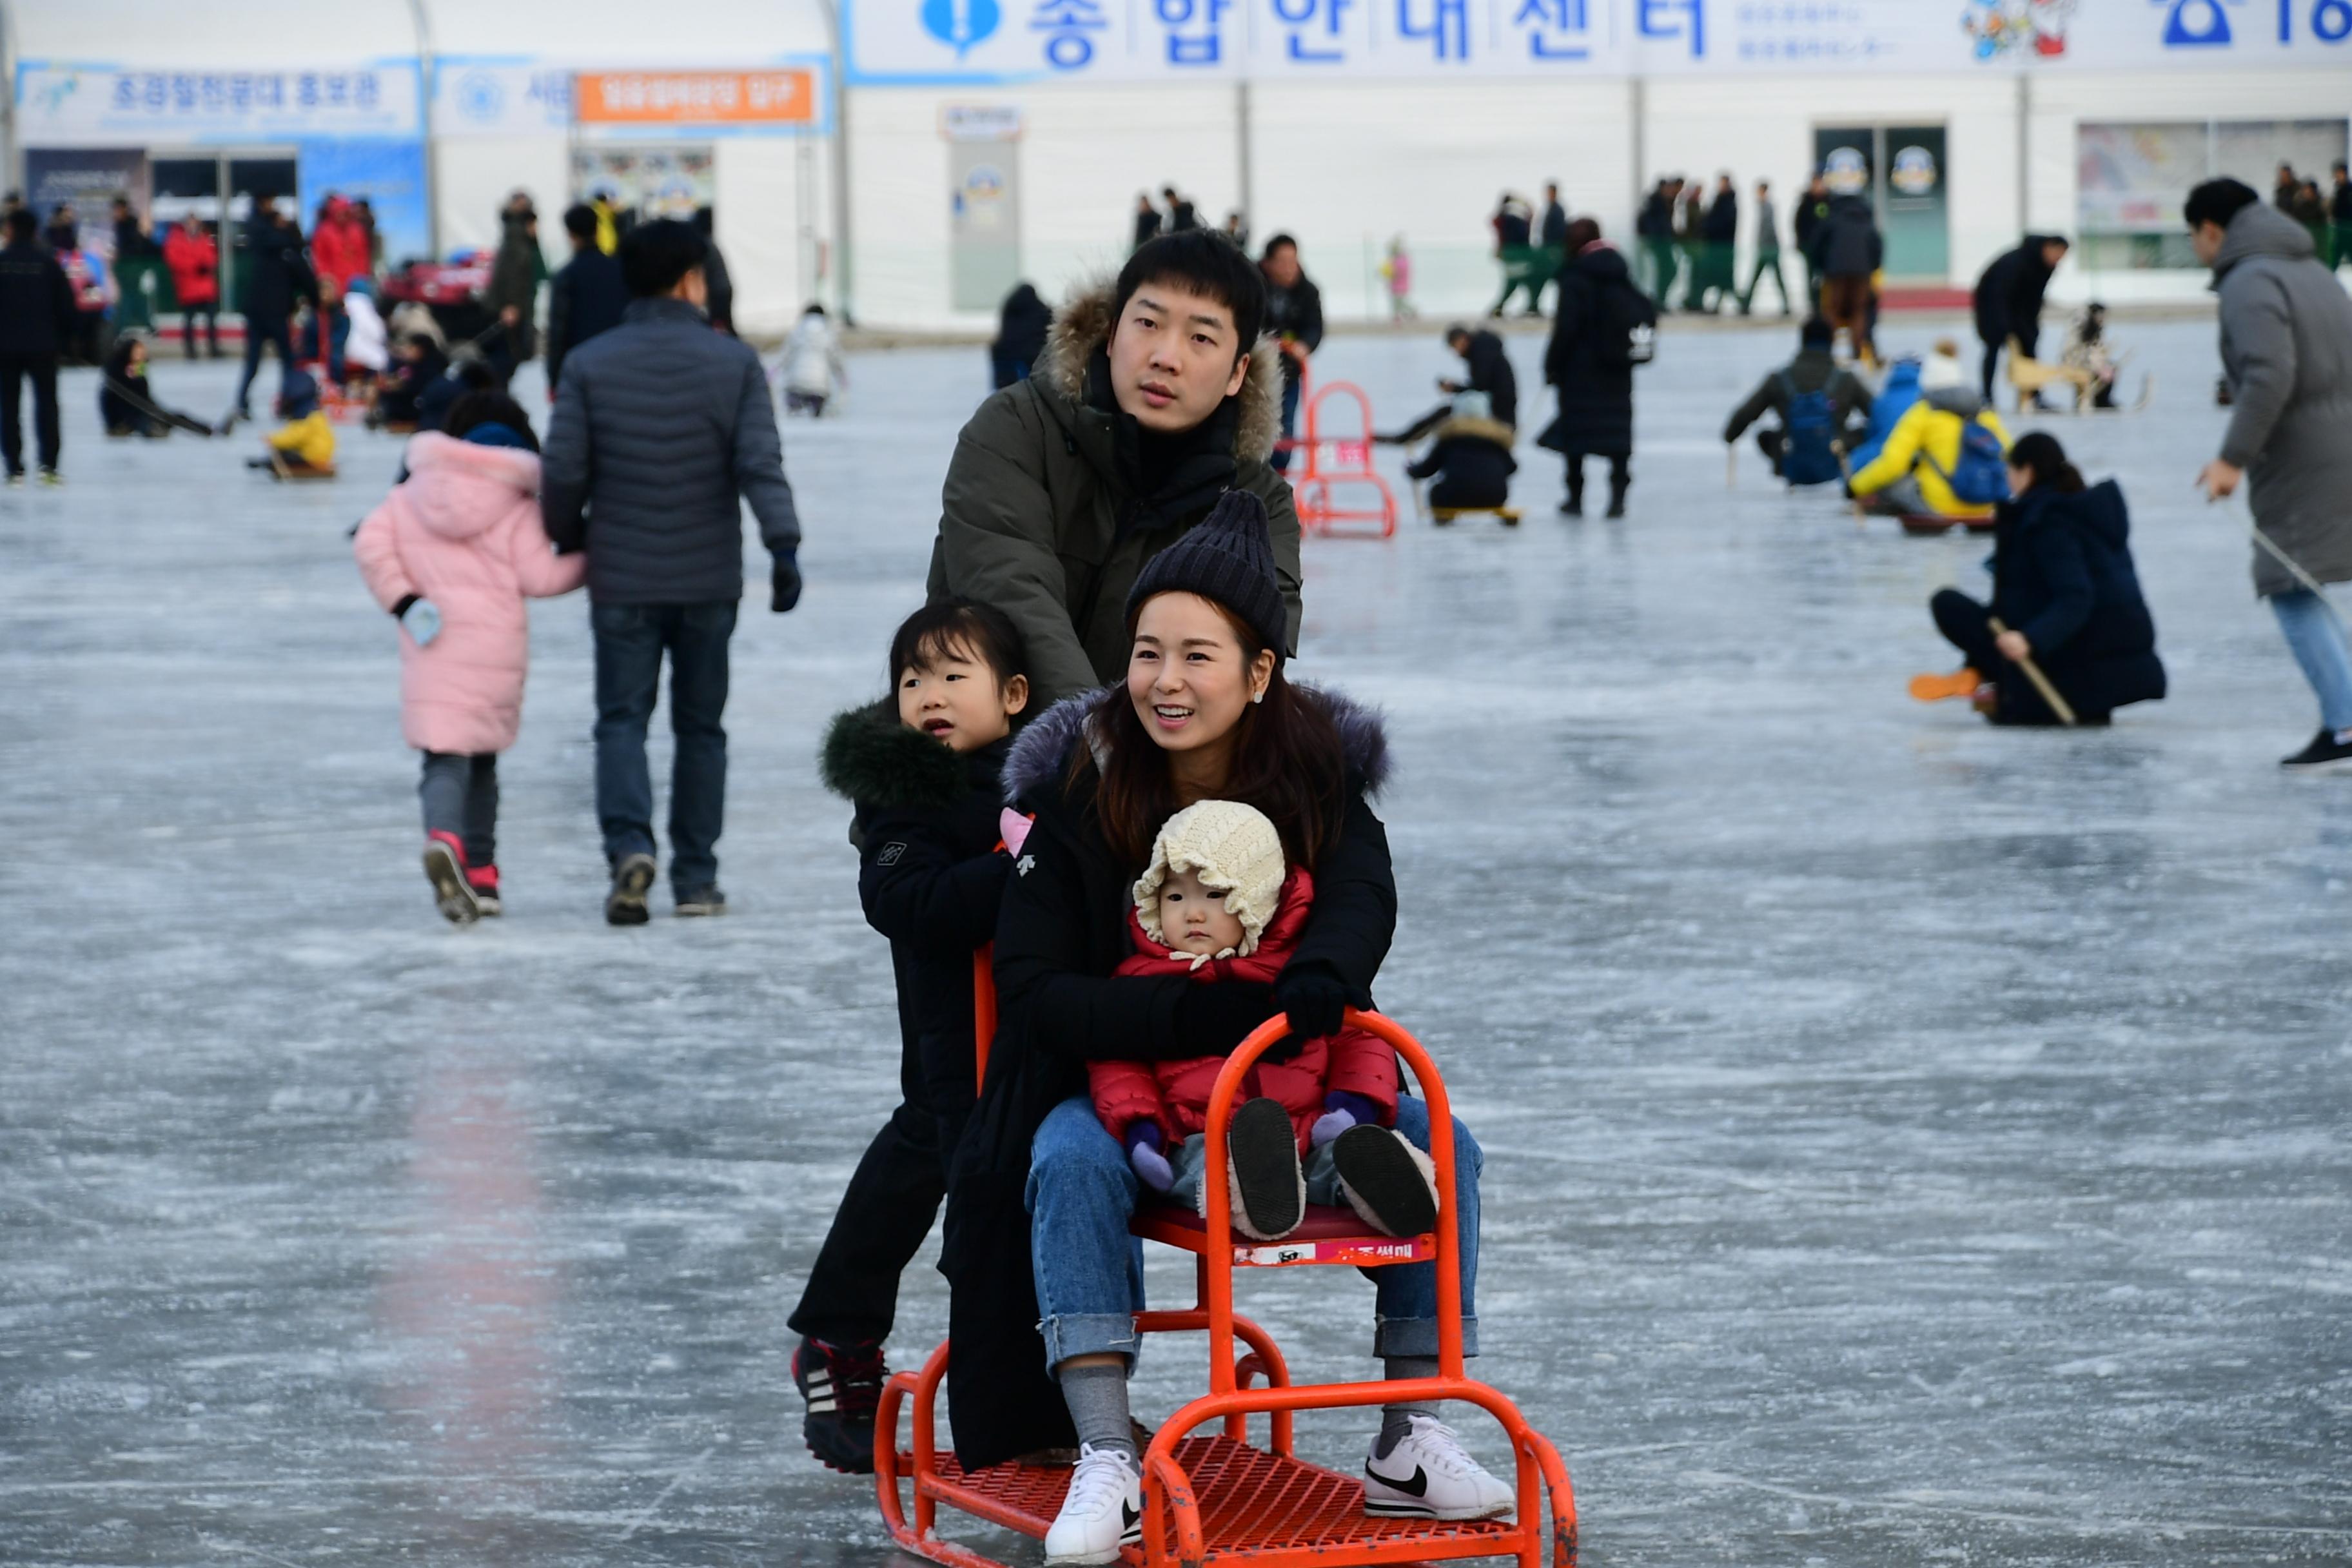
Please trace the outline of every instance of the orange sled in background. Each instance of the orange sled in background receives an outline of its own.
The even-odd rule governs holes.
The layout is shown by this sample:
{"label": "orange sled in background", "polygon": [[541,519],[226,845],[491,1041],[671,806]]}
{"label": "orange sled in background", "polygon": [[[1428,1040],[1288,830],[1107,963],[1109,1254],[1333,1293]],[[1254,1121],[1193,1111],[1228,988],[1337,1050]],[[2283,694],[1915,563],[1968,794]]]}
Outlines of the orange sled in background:
{"label": "orange sled in background", "polygon": [[[1133,1233],[1194,1254],[1198,1299],[1189,1309],[1139,1312],[1138,1333],[1207,1331],[1209,1391],[1169,1415],[1142,1456],[1143,1543],[1122,1553],[1124,1563],[1174,1568],[1246,1563],[1270,1568],[1313,1568],[1512,1557],[1524,1568],[1573,1568],[1577,1553],[1576,1513],[1570,1479],[1556,1450],[1500,1393],[1464,1374],[1457,1236],[1454,1229],[1453,1126],[1447,1093],[1429,1055],[1409,1032],[1383,1016],[1349,1009],[1346,1021],[1391,1043],[1420,1085],[1431,1115],[1431,1150],[1442,1200],[1435,1234],[1406,1238],[1374,1234],[1349,1210],[1311,1206],[1299,1230],[1274,1244],[1233,1234],[1225,1169],[1228,1125],[1244,1077],[1258,1056],[1289,1032],[1284,1017],[1268,1020],[1232,1054],[1217,1079],[1208,1110],[1204,1218],[1165,1206],[1139,1209]],[[1482,1408],[1504,1428],[1516,1458],[1517,1519],[1458,1522],[1365,1516],[1360,1479],[1298,1459],[1293,1452],[1293,1412],[1376,1405],[1406,1399],[1457,1401]],[[1434,1258],[1437,1266],[1440,1373],[1433,1379],[1297,1385],[1272,1338],[1233,1309],[1235,1269],[1339,1264],[1373,1268]],[[877,1416],[876,1478],[882,1515],[901,1549],[951,1568],[1003,1568],[995,1560],[937,1534],[942,1507],[1041,1540],[1059,1510],[1072,1471],[1005,1464],[968,1475],[938,1446],[937,1406],[950,1352],[943,1342],[919,1372],[898,1372],[885,1385]],[[982,1069],[995,1015],[984,956],[977,964]],[[1266,1446],[1248,1442],[1248,1416],[1266,1415]],[[911,1403],[911,1448],[898,1447],[901,1410]]]}

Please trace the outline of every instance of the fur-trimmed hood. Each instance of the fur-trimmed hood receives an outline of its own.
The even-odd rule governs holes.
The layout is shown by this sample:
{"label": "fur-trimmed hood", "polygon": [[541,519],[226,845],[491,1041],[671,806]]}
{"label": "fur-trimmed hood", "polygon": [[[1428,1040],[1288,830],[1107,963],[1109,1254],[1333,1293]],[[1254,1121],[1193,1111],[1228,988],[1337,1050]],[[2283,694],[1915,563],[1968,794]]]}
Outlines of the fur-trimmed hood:
{"label": "fur-trimmed hood", "polygon": [[[1072,752],[1082,742],[1096,748],[1098,764],[1104,753],[1100,741],[1091,731],[1088,719],[1094,706],[1117,687],[1108,687],[1066,699],[1042,712],[1013,740],[1003,769],[1003,795],[1011,805],[1057,779],[1067,766]],[[1348,768],[1368,795],[1378,795],[1389,780],[1391,765],[1382,713],[1340,693],[1302,682],[1295,688],[1301,699],[1321,707],[1338,730]]]}
{"label": "fur-trimmed hood", "polygon": [[970,753],[959,753],[940,741],[900,723],[895,703],[887,697],[875,703],[842,711],[830,723],[820,752],[820,775],[826,788],[863,807],[883,809],[944,809],[958,805],[971,789],[995,773],[1012,742],[1008,740]]}
{"label": "fur-trimmed hood", "polygon": [[[1116,278],[1106,273],[1077,282],[1055,316],[1034,373],[1041,384],[1071,407],[1086,405],[1087,367],[1096,351],[1108,343],[1114,324],[1111,309]],[[1240,392],[1241,411],[1235,432],[1234,455],[1238,460],[1263,463],[1269,458],[1279,436],[1282,382],[1279,351],[1273,338],[1263,335],[1252,349],[1249,367]]]}

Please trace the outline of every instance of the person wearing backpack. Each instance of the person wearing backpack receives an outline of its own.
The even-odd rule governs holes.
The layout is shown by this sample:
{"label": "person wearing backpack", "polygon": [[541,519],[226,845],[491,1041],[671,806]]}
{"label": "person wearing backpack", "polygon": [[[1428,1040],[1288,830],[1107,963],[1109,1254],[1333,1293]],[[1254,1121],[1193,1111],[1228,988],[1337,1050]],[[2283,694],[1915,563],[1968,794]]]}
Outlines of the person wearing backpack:
{"label": "person wearing backpack", "polygon": [[1724,441],[1734,444],[1769,412],[1779,416],[1780,426],[1759,430],[1757,445],[1771,463],[1775,474],[1792,485],[1810,486],[1840,479],[1839,448],[1851,449],[1866,435],[1873,402],[1870,392],[1851,372],[1839,366],[1832,356],[1833,330],[1825,319],[1815,315],[1802,323],[1800,352],[1789,363],[1767,375],[1749,397],[1732,413],[1725,426]]}
{"label": "person wearing backpack", "polygon": [[1582,517],[1585,458],[1599,455],[1611,460],[1611,489],[1607,517],[1624,517],[1632,453],[1633,369],[1654,357],[1656,307],[1634,284],[1622,255],[1602,238],[1597,220],[1580,216],[1569,226],[1568,247],[1571,258],[1559,275],[1557,314],[1545,361],[1546,381],[1557,390],[1558,413],[1537,443],[1565,457],[1568,491],[1559,510],[1567,517]]}
{"label": "person wearing backpack", "polygon": [[1851,493],[1878,512],[1937,517],[1978,527],[1991,527],[1996,503],[2008,498],[2005,456],[2011,440],[1998,416],[1970,384],[1959,363],[1956,343],[1940,339],[1919,373],[1920,398],[1894,426],[1875,458],[1851,476]]}

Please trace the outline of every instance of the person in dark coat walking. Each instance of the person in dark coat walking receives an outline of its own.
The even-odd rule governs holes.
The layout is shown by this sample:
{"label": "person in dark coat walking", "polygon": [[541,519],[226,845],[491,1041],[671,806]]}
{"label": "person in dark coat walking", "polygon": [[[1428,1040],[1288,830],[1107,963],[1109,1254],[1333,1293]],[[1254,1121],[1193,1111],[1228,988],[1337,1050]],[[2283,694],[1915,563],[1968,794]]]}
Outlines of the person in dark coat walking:
{"label": "person in dark coat walking", "polygon": [[715,241],[715,212],[707,205],[696,208],[692,220],[695,229],[704,238],[708,303],[707,314],[714,329],[730,335],[737,335],[732,313],[733,293],[731,276],[724,256]]}
{"label": "person in dark coat walking", "polygon": [[1002,305],[999,333],[990,348],[993,387],[999,391],[1026,378],[1044,353],[1055,314],[1033,284],[1024,280],[1013,289]]}
{"label": "person in dark coat walking", "polygon": [[1769,182],[1759,180],[1755,187],[1754,222],[1756,233],[1754,256],[1748,281],[1738,294],[1739,314],[1751,315],[1755,296],[1763,277],[1769,272],[1774,281],[1784,318],[1793,313],[1781,263],[1781,247],[1777,212],[1771,195]]}
{"label": "person in dark coat walking", "polygon": [[798,603],[800,525],[782,463],[781,438],[764,370],[751,347],[711,330],[703,312],[702,237],[688,224],[665,219],[637,226],[620,247],[620,265],[633,298],[622,323],[570,353],[542,452],[541,508],[548,534],[561,551],[587,551],[596,681],[596,808],[613,878],[604,910],[610,924],[643,924],[656,870],[652,787],[644,747],[666,654],[671,666],[670,711],[676,740],[669,826],[677,913],[711,916],[724,911],[715,847],[723,822],[727,752],[721,720],[728,689],[730,644],[743,588],[740,506],[749,501],[772,558],[771,610],[782,614]]}
{"label": "person in dark coat walking", "polygon": [[1678,271],[1678,255],[1675,242],[1675,216],[1682,181],[1663,177],[1646,196],[1636,222],[1636,234],[1648,274],[1646,289],[1658,309],[1664,310]]}
{"label": "person in dark coat walking", "polygon": [[1831,210],[1833,202],[1823,174],[1815,171],[1794,209],[1792,236],[1798,254],[1806,270],[1808,310],[1820,310],[1820,276],[1814,258],[1813,239]]}
{"label": "person in dark coat walking", "polygon": [[55,255],[37,242],[38,220],[31,208],[16,207],[5,216],[5,247],[0,247],[0,456],[5,456],[8,485],[25,484],[22,421],[22,389],[26,379],[32,383],[37,460],[44,484],[58,484],[61,446],[57,376],[58,358],[76,330],[76,306],[72,288]]}
{"label": "person in dark coat walking", "polygon": [[[2168,679],[2156,651],[2156,629],[2138,584],[2128,543],[2129,523],[2122,491],[2113,479],[2088,488],[2054,437],[2035,431],[2019,438],[2008,456],[2011,499],[2000,504],[1990,565],[1994,589],[1990,605],[1949,588],[1934,595],[1930,608],[1938,630],[1967,659],[1967,668],[1950,677],[1923,676],[1914,680],[1913,694],[1927,700],[1947,696],[1973,696],[1993,723],[2006,725],[2052,725],[2062,722],[2022,670],[2022,661],[2032,659],[2084,725],[2105,725],[2114,709],[2165,696]],[[1990,627],[1994,617],[2010,629],[1996,634]]]}
{"label": "person in dark coat walking", "polygon": [[901,1037],[900,1103],[868,1145],[847,1184],[788,1327],[803,1338],[793,1355],[793,1378],[807,1404],[803,1434],[811,1452],[830,1468],[858,1475],[873,1472],[875,1419],[901,1277],[924,1243],[946,1192],[949,1168],[976,1100],[974,955],[994,937],[1003,889],[1013,869],[1001,825],[1003,765],[1030,699],[1018,632],[999,610],[948,598],[917,610],[894,634],[888,662],[893,696],[836,716],[824,742],[820,770],[826,787],[854,802],[850,840],[859,855],[858,896],[868,923],[888,941]]}
{"label": "person in dark coat walking", "polygon": [[[1296,240],[1288,234],[1276,234],[1266,244],[1260,265],[1266,282],[1265,331],[1275,337],[1282,353],[1283,388],[1281,430],[1285,440],[1293,437],[1308,357],[1318,348],[1326,331],[1318,288],[1303,272]],[[1291,455],[1288,449],[1276,449],[1271,463],[1276,472],[1286,471]]]}
{"label": "person in dark coat walking", "polygon": [[1561,274],[1559,307],[1545,361],[1546,382],[1557,390],[1558,416],[1538,438],[1538,445],[1564,455],[1568,490],[1559,510],[1571,518],[1583,516],[1584,465],[1587,456],[1606,457],[1610,462],[1609,518],[1622,518],[1629,487],[1633,429],[1633,366],[1601,341],[1607,331],[1608,296],[1614,290],[1635,289],[1623,256],[1601,237],[1597,219],[1575,219],[1569,233],[1572,258]]}
{"label": "person in dark coat walking", "polygon": [[503,381],[536,353],[536,307],[540,273],[543,266],[536,233],[536,215],[527,198],[517,193],[501,214],[501,237],[483,300],[504,330],[491,354]]}
{"label": "person in dark coat walking", "polygon": [[1163,216],[1153,204],[1149,193],[1139,193],[1133,224],[1130,251],[1139,248],[1160,234],[1163,225]]}
{"label": "person in dark coat walking", "polygon": [[1454,396],[1448,417],[1433,428],[1431,450],[1406,468],[1408,478],[1432,481],[1426,503],[1435,510],[1495,509],[1507,504],[1510,478],[1517,467],[1511,449],[1517,434],[1512,426],[1493,417],[1486,394],[1465,390]]}
{"label": "person in dark coat walking", "polygon": [[[1139,1188],[1128,1158],[1094,1114],[1085,1066],[1090,1059],[1155,1060],[1227,1054],[1277,1012],[1307,1039],[1338,1032],[1347,1005],[1365,1007],[1394,931],[1397,892],[1384,830],[1370,802],[1387,776],[1386,741],[1377,717],[1336,695],[1290,684],[1285,674],[1286,596],[1256,498],[1231,491],[1208,521],[1150,563],[1127,599],[1135,647],[1124,683],[1067,700],[1036,719],[1015,742],[1004,775],[1015,809],[1033,816],[994,937],[999,1025],[985,1081],[950,1182],[941,1267],[950,1281],[949,1384],[958,1458],[968,1471],[1042,1448],[1080,1444],[1080,1460],[1046,1545],[1049,1560],[1109,1562],[1140,1506],[1125,1385],[1137,1349],[1132,1312],[1144,1304],[1127,1227]],[[1271,986],[1114,973],[1130,949],[1122,925],[1160,826],[1177,807],[1201,798],[1237,799],[1262,811],[1280,831],[1286,863],[1310,870],[1318,893],[1300,943]],[[1417,1483],[1455,1519],[1508,1510],[1510,1488],[1480,1469],[1423,1405],[1389,1407],[1367,1467],[1368,1503]],[[1436,1350],[1434,1269],[1412,1264],[1378,1269],[1376,1348],[1391,1378],[1423,1375]],[[1462,1236],[1464,1349],[1473,1352],[1480,1152],[1456,1118],[1456,1186],[1449,1200]],[[1396,1130],[1425,1148],[1429,1131],[1425,1103],[1401,1101]]]}
{"label": "person in dark coat walking", "polygon": [[1174,186],[1163,186],[1162,195],[1167,204],[1167,232],[1173,234],[1190,231],[1200,227],[1195,206],[1192,201],[1181,195]]}
{"label": "person in dark coat walking", "polygon": [[1988,403],[1992,401],[1996,361],[2010,337],[2016,337],[2024,358],[2036,359],[2040,320],[2050,279],[2069,250],[2069,242],[2060,236],[2028,234],[2021,244],[1987,266],[1974,288],[1973,307],[1976,330],[1983,347],[1981,364],[1981,395]]}
{"label": "person in dark coat walking", "polygon": [[545,350],[550,398],[555,396],[565,356],[581,344],[622,322],[629,299],[618,260],[602,251],[596,241],[597,217],[593,206],[576,202],[562,216],[572,258],[551,279]]}
{"label": "person in dark coat walking", "polygon": [[316,310],[320,302],[317,281],[303,256],[302,237],[277,208],[275,195],[265,193],[253,195],[250,215],[239,231],[236,270],[245,333],[244,360],[231,419],[249,418],[249,395],[265,344],[278,353],[281,385],[294,364],[290,321],[299,302],[309,301]]}
{"label": "person in dark coat walking", "polygon": [[1702,223],[1699,274],[1694,289],[1695,309],[1709,313],[1720,313],[1725,300],[1738,300],[1735,251],[1738,224],[1738,201],[1730,175],[1721,175]]}
{"label": "person in dark coat walking", "polygon": [[1837,197],[1811,239],[1808,258],[1821,279],[1821,312],[1834,328],[1848,331],[1856,357],[1870,367],[1878,363],[1873,331],[1874,314],[1874,276],[1884,263],[1884,240],[1869,202],[1859,195]]}

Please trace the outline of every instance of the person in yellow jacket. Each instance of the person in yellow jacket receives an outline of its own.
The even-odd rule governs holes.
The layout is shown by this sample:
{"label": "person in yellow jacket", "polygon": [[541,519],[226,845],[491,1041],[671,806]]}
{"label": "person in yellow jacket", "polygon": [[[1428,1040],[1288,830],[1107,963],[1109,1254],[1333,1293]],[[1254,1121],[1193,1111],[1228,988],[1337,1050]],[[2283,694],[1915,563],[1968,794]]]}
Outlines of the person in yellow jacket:
{"label": "person in yellow jacket", "polygon": [[333,474],[336,445],[332,426],[322,408],[317,381],[305,371],[289,371],[283,380],[276,411],[286,423],[267,437],[268,456],[249,461],[248,468],[269,469],[278,479],[299,474]]}
{"label": "person in yellow jacket", "polygon": [[1913,515],[1928,514],[1967,522],[1990,524],[1995,506],[1964,501],[1954,491],[1952,477],[1960,465],[1963,432],[1970,423],[1990,430],[2005,453],[2011,441],[1998,415],[1970,384],[1950,340],[1940,340],[1922,366],[1919,377],[1921,395],[1893,427],[1876,458],[1852,475],[1849,488],[1874,511]]}

